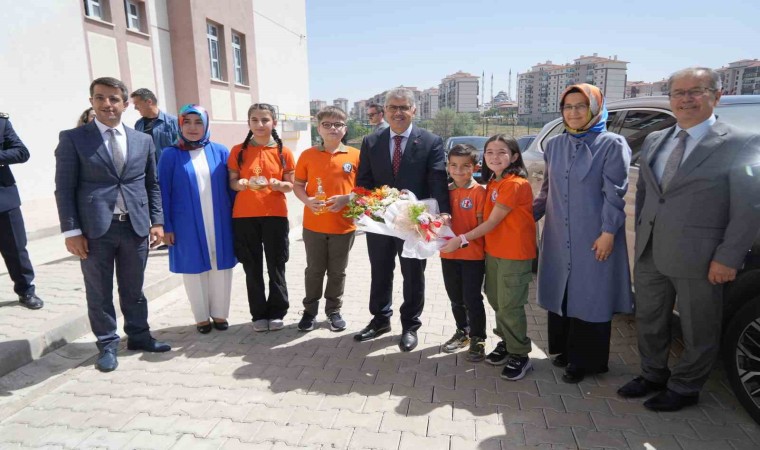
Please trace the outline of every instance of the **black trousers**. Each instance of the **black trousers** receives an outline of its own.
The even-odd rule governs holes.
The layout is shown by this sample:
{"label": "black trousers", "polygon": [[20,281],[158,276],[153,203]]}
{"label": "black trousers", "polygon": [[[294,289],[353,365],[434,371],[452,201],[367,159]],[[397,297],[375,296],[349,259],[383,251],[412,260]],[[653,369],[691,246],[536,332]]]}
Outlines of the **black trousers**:
{"label": "black trousers", "polygon": [[[236,256],[243,266],[246,276],[246,281],[249,309],[253,321],[265,319],[269,320],[281,319],[286,315],[289,305],[287,286],[285,275],[285,265],[289,258],[289,223],[287,217],[246,217],[248,218],[233,218],[234,246]],[[266,297],[263,273],[263,260],[265,256],[269,280],[269,293]]]}
{"label": "black trousers", "polygon": [[372,321],[375,326],[384,326],[389,325],[392,314],[392,294],[395,263],[395,258],[399,258],[401,271],[403,278],[403,302],[400,309],[402,327],[404,331],[415,331],[420,328],[421,324],[420,316],[424,307],[424,297],[425,285],[424,272],[426,265],[426,260],[421,260],[401,257],[404,242],[398,238],[371,233],[367,233],[366,237],[371,269],[370,303],[369,308],[373,317]]}
{"label": "black trousers", "polygon": [[5,262],[9,274],[14,284],[14,291],[18,296],[27,295],[35,294],[35,288],[33,284],[34,276],[34,271],[26,248],[27,240],[24,223],[20,208],[17,207],[0,213],[0,249],[0,253]]}
{"label": "black trousers", "polygon": [[482,289],[485,270],[485,260],[472,260],[446,259],[442,258],[441,261],[444,285],[450,301],[453,315],[458,329],[466,331],[470,336],[486,339],[486,318],[483,300]]}
{"label": "black trousers", "polygon": [[566,354],[568,363],[579,369],[584,369],[589,372],[605,371],[608,365],[611,333],[611,321],[598,323],[584,321],[580,319],[567,316],[567,291],[566,289],[562,307],[563,316],[548,311],[548,320],[549,354]]}

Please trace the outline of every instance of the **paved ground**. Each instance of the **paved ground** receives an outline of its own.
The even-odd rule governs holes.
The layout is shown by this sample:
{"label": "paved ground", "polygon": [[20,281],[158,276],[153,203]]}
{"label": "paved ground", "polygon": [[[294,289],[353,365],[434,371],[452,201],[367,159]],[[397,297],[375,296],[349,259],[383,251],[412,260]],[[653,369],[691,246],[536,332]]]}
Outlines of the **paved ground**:
{"label": "paved ground", "polygon": [[[668,415],[646,411],[639,402],[619,399],[614,391],[637,371],[634,324],[628,316],[615,319],[609,374],[589,378],[578,386],[561,383],[561,371],[545,360],[545,313],[532,302],[527,309],[536,370],[519,383],[500,380],[498,368],[465,362],[462,354],[442,354],[438,347],[455,331],[436,258],[429,259],[427,299],[418,349],[401,354],[396,345],[401,326],[394,315],[394,332],[373,342],[355,343],[351,336],[368,321],[369,268],[364,237],[358,237],[351,257],[344,311],[350,325],[346,332],[332,334],[323,322],[318,330],[303,334],[296,330],[303,290],[304,251],[294,229],[288,270],[292,307],[286,319],[286,330],[255,334],[248,320],[243,274],[239,267],[235,273],[231,329],[198,335],[182,287],[151,301],[151,324],[156,336],[173,344],[174,352],[157,355],[120,350],[118,371],[104,375],[93,368],[96,349],[89,334],[0,379],[0,448],[158,448],[343,449],[347,448],[410,449],[630,448],[635,449],[757,449],[760,445],[760,429],[743,411],[727,388],[719,369],[714,372],[699,406]],[[50,275],[41,291],[49,300],[45,310],[69,311],[84,307],[78,263],[65,261],[37,269]],[[20,326],[32,315],[20,309],[25,318],[1,322],[3,333]],[[167,270],[164,255],[151,258],[150,271]],[[15,306],[0,308],[0,317],[17,312]],[[0,292],[10,291],[7,277],[1,277]],[[401,297],[398,269],[393,297]],[[489,337],[489,350],[496,343]],[[45,316],[39,323],[53,321]]]}

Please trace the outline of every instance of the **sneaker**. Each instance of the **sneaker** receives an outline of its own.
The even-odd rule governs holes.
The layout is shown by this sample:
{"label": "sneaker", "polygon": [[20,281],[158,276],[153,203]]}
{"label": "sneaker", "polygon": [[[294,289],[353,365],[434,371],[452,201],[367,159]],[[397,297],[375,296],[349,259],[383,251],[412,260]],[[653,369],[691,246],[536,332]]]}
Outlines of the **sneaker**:
{"label": "sneaker", "polygon": [[268,327],[270,331],[275,331],[280,330],[284,327],[284,323],[282,319],[272,319],[268,321]]}
{"label": "sneaker", "polygon": [[315,326],[315,321],[316,317],[304,311],[302,317],[297,326],[299,331],[309,331],[314,330]]}
{"label": "sneaker", "polygon": [[501,378],[513,381],[522,379],[528,371],[532,369],[532,365],[529,357],[525,356],[509,355],[507,362],[501,374]]}
{"label": "sneaker", "polygon": [[449,340],[444,343],[442,347],[442,351],[446,353],[453,353],[460,349],[464,348],[470,343],[470,339],[465,330],[457,329],[455,333]]}
{"label": "sneaker", "polygon": [[347,325],[346,321],[344,320],[339,312],[333,312],[328,316],[328,320],[330,324],[331,331],[342,331],[346,329]]}
{"label": "sneaker", "polygon": [[477,337],[472,337],[470,341],[470,346],[468,351],[466,355],[466,360],[470,362],[479,362],[485,360],[485,342],[483,338]]}
{"label": "sneaker", "polygon": [[253,327],[254,331],[260,332],[264,332],[269,330],[269,321],[266,319],[261,319],[253,321]]}
{"label": "sneaker", "polygon": [[506,345],[504,341],[500,341],[496,346],[493,351],[486,356],[485,361],[489,364],[496,366],[502,365],[506,363],[509,355],[506,349]]}

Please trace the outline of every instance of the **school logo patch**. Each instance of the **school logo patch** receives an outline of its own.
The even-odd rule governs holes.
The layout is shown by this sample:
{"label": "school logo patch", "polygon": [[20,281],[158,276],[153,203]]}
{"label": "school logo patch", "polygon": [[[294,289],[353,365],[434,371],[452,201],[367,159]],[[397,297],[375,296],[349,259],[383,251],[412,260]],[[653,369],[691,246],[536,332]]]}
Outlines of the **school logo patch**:
{"label": "school logo patch", "polygon": [[353,170],[353,165],[350,163],[346,163],[342,166],[345,173],[351,173]]}
{"label": "school logo patch", "polygon": [[497,190],[493,190],[491,194],[491,201],[495,202],[498,196],[498,192]]}
{"label": "school logo patch", "polygon": [[461,208],[467,210],[471,209],[473,207],[473,203],[471,199],[469,198],[463,198],[465,199],[461,200],[460,205]]}

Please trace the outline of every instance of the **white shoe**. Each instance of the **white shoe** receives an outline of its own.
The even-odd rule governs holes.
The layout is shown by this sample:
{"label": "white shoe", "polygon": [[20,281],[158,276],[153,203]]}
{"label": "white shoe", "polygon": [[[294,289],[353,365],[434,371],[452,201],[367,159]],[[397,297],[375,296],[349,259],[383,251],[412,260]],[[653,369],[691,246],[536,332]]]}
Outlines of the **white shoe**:
{"label": "white shoe", "polygon": [[282,319],[273,319],[268,321],[268,329],[271,331],[281,330],[284,326],[284,323]]}
{"label": "white shoe", "polygon": [[261,319],[259,320],[253,321],[253,327],[254,331],[260,332],[264,332],[269,330],[269,321],[266,319]]}

